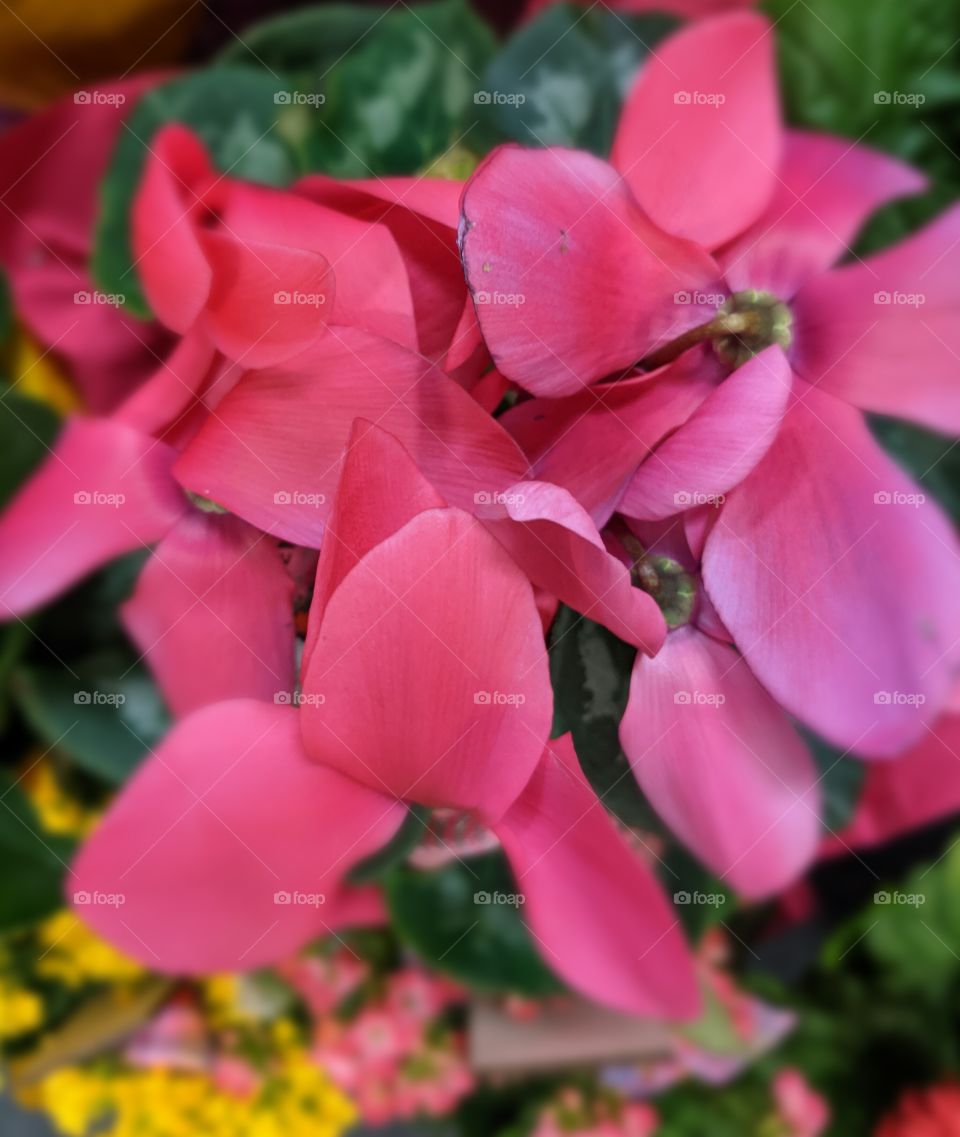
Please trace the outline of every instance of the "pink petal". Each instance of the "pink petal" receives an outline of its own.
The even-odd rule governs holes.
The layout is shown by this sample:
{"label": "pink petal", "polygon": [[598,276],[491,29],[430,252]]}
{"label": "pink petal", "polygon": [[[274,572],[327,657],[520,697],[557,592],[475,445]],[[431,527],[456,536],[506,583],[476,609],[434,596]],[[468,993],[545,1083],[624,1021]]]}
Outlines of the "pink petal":
{"label": "pink petal", "polygon": [[923,191],[925,177],[895,158],[844,139],[813,133],[793,131],[786,133],[784,156],[773,198],[759,220],[718,255],[728,284],[733,291],[752,288],[769,291],[783,299],[789,299],[808,278],[826,270],[848,253],[860,229],[877,208],[898,197]]}
{"label": "pink petal", "polygon": [[671,233],[695,240],[708,249],[719,246],[756,221],[770,200],[780,159],[781,129],[774,56],[775,38],[768,20],[752,13],[739,13],[708,19],[684,29],[658,45],[627,100],[613,146],[612,159],[653,221]]}
{"label": "pink petal", "polygon": [[947,697],[960,641],[960,595],[955,587],[960,563],[952,525],[873,441],[858,412],[812,388],[805,388],[785,418],[775,445],[742,484],[731,493],[705,545],[704,582],[721,618],[759,679],[782,705],[836,745],[870,756],[893,755],[915,742]]}
{"label": "pink petal", "polygon": [[649,595],[632,586],[629,570],[604,548],[601,537],[587,513],[566,490],[544,482],[518,482],[487,505],[481,503],[476,514],[536,586],[551,593],[583,615],[605,625],[621,639],[651,654],[660,649],[666,634],[666,626],[657,604]]}
{"label": "pink petal", "polygon": [[659,231],[638,207],[625,183],[608,164],[586,153],[565,149],[527,150],[512,145],[499,148],[481,165],[464,190],[460,249],[484,338],[499,371],[532,393],[552,397],[573,394],[595,380],[632,366],[659,344],[710,318],[715,304],[677,304],[676,294],[716,291],[717,270],[711,259],[698,248]]}
{"label": "pink petal", "polygon": [[326,605],[318,637],[304,671],[304,737],[310,755],[383,792],[422,804],[482,810],[493,820],[516,798],[537,762],[549,731],[552,703],[543,638],[532,591],[524,575],[479,522],[457,510],[435,509],[422,513],[375,547],[344,577]]}
{"label": "pink petal", "polygon": [[379,543],[392,535],[420,512],[445,506],[444,501],[419,471],[406,450],[391,434],[363,420],[356,420],[352,428],[318,563],[303,655],[303,671],[307,670],[318,636],[327,603],[345,576]]}
{"label": "pink petal", "polygon": [[161,434],[181,423],[189,408],[208,380],[219,357],[205,334],[199,331],[192,331],[179,340],[171,355],[159,364],[154,373],[123,402],[114,415],[117,420],[146,434]]}
{"label": "pink petal", "polygon": [[223,970],[250,970],[279,960],[330,928],[326,897],[334,898],[349,867],[388,841],[402,820],[403,807],[306,759],[300,744],[297,711],[251,700],[237,700],[206,707],[181,722],[128,784],[74,862],[67,887],[82,918],[117,947],[159,971],[201,973]]}
{"label": "pink petal", "polygon": [[100,185],[124,122],[142,92],[157,82],[157,75],[143,74],[130,79],[96,84],[102,102],[77,104],[72,94],[4,129],[0,144],[0,262],[10,278],[17,316],[44,347],[54,347],[83,396],[85,405],[94,413],[107,413],[155,366],[156,354],[167,350],[161,329],[129,318],[115,304],[77,300],[78,293],[89,299],[95,290],[88,267],[97,212]]}
{"label": "pink petal", "polygon": [[238,239],[221,231],[201,233],[201,246],[213,275],[203,321],[214,343],[226,356],[249,367],[271,367],[301,353],[323,335],[334,296],[334,276],[328,261],[322,255],[302,249]]}
{"label": "pink petal", "polygon": [[217,178],[203,145],[187,128],[173,123],[161,129],[153,138],[132,212],[132,239],[135,256],[135,265],[151,308],[166,326],[183,334],[196,322],[207,301],[212,283],[212,272],[201,244],[193,216],[204,207],[204,199],[216,184]]}
{"label": "pink petal", "polygon": [[501,420],[529,457],[535,477],[566,488],[591,515],[599,527],[607,522],[635,471],[667,434],[682,425],[710,392],[719,373],[712,358],[695,349],[661,372],[597,386],[564,399],[530,399],[507,412]]}
{"label": "pink petal", "polygon": [[[235,187],[224,210],[224,222],[229,232],[239,234],[245,242],[254,241],[310,251],[328,260],[336,280],[335,298],[331,292],[324,315],[329,323],[359,327],[414,349],[419,347],[408,268],[397,242],[387,226],[370,219],[356,217],[290,193],[245,184]],[[461,278],[460,291],[465,291]]]}
{"label": "pink petal", "polygon": [[923,736],[915,747],[892,762],[870,764],[852,822],[840,835],[826,843],[830,852],[841,854],[852,848],[862,848],[882,844],[911,831],[948,817],[960,810],[960,715],[945,715]]}
{"label": "pink petal", "polygon": [[637,519],[662,519],[701,505],[716,504],[752,470],[774,442],[790,395],[792,376],[786,357],[778,347],[771,347],[736,370],[706,398],[690,419],[660,445],[635,473],[618,505],[618,511]]}
{"label": "pink petal", "polygon": [[855,263],[813,279],[796,297],[795,370],[809,382],[864,409],[911,419],[947,433],[960,433],[960,323],[957,319],[960,291],[960,206],[949,209],[921,232],[864,263]]}
{"label": "pink petal", "polygon": [[632,676],[629,702],[620,727],[621,740],[641,789],[667,824],[715,874],[745,896],[756,899],[774,894],[794,880],[815,858],[820,836],[818,777],[815,763],[785,714],[761,687],[738,652],[689,626],[671,632],[662,651],[653,659],[638,658]]}
{"label": "pink petal", "polygon": [[[461,183],[433,178],[377,178],[346,182],[312,175],[296,184],[295,190],[326,206],[370,223],[377,222],[371,227],[389,231],[401,252],[415,312],[420,351],[434,362],[441,360],[456,339],[458,321],[468,297],[456,240]],[[364,265],[359,279],[369,281],[371,275]],[[447,363],[448,370],[457,365]]]}
{"label": "pink petal", "polygon": [[361,209],[385,218],[401,208],[453,229],[457,228],[462,185],[459,181],[433,177],[375,177],[367,179],[340,180],[318,175],[310,175],[297,182],[293,188],[296,192],[345,212],[359,214]]}
{"label": "pink petal", "polygon": [[226,396],[179,459],[176,474],[188,488],[223,505],[260,528],[297,543],[318,548],[338,477],[343,452],[354,420],[363,417],[395,435],[448,502],[472,509],[476,492],[495,492],[526,475],[526,463],[510,437],[452,379],[398,346],[354,329],[331,328],[327,336],[289,369],[250,373]]}
{"label": "pink petal", "polygon": [[149,664],[173,713],[179,717],[207,704],[230,698],[247,696],[273,702],[279,699],[290,702],[295,685],[295,635],[293,623],[293,583],[282,563],[276,541],[228,515],[211,515],[195,510],[186,515],[159,544],[139,577],[134,593],[122,609],[125,627]]}
{"label": "pink petal", "polygon": [[546,963],[573,986],[593,1000],[630,1014],[688,1018],[696,1015],[699,999],[691,960],[676,917],[662,893],[651,870],[621,836],[582,775],[568,735],[550,744],[520,797],[495,828],[513,868],[519,893],[525,898],[520,911]]}
{"label": "pink petal", "polygon": [[170,474],[174,453],[169,447],[111,419],[69,419],[47,460],[21,489],[0,519],[0,617],[20,616],[46,602],[116,556],[155,542],[174,525],[187,507],[187,500]]}

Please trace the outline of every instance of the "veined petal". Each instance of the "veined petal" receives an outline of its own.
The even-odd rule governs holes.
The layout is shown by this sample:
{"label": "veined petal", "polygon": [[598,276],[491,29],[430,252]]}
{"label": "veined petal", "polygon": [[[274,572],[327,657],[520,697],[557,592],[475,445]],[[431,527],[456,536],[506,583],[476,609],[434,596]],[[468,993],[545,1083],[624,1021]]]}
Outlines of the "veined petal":
{"label": "veined petal", "polygon": [[[205,707],[180,722],[122,792],[77,856],[66,885],[85,920],[120,949],[159,971],[200,974],[223,970],[250,970],[278,961],[330,928],[325,899],[335,899],[347,869],[390,839],[405,815],[401,805],[306,759],[301,746],[297,710],[249,700],[238,700]],[[96,895],[115,898],[117,903],[89,902]]]}
{"label": "veined petal", "polygon": [[456,509],[432,509],[417,515],[393,535],[375,546],[347,573],[329,599],[302,679],[306,699],[302,711],[306,748],[314,758],[395,797],[428,805],[481,810],[492,820],[502,814],[516,798],[537,762],[550,729],[552,702],[543,637],[531,587],[523,572],[478,521]]}
{"label": "veined petal", "polygon": [[494,150],[467,184],[462,201],[461,254],[485,342],[500,372],[535,395],[554,397],[573,394],[594,381],[634,365],[658,345],[709,319],[713,309],[709,303],[676,303],[678,293],[693,296],[715,290],[718,272],[713,260],[697,247],[663,232],[650,222],[612,166],[584,152],[563,149],[527,150],[511,145]]}
{"label": "veined petal", "polygon": [[290,701],[295,687],[295,633],[293,623],[293,582],[283,567],[276,541],[228,515],[211,515],[192,509],[157,546],[138,579],[134,593],[122,608],[124,625],[151,668],[173,713],[179,717],[207,704],[240,697]]}
{"label": "veined petal", "polygon": [[785,714],[763,689],[737,651],[689,626],[673,631],[655,659],[638,658],[632,676],[629,702],[620,727],[621,741],[642,791],[673,832],[722,880],[750,898],[768,897],[789,884],[815,859],[820,833],[818,774],[814,761]]}
{"label": "veined petal", "polygon": [[112,419],[75,418],[68,420],[49,457],[17,494],[0,519],[0,618],[21,615],[43,604],[113,558],[156,541],[169,530],[188,507],[187,500],[170,473],[175,454],[168,446]]}
{"label": "veined petal", "polygon": [[772,196],[781,155],[781,125],[774,55],[775,39],[770,22],[755,13],[734,13],[695,23],[658,44],[627,99],[612,150],[612,159],[653,221],[671,233],[694,240],[707,248],[717,248],[757,221]]}
{"label": "veined petal", "polygon": [[814,388],[802,388],[767,456],[729,496],[704,546],[704,583],[720,617],[761,682],[784,707],[836,745],[867,756],[893,756],[915,743],[946,701],[958,663],[960,643],[960,594],[955,587],[960,558],[952,525],[875,443],[858,412]]}
{"label": "veined petal", "polygon": [[773,444],[790,395],[792,376],[787,360],[780,347],[772,347],[742,365],[716,387],[691,416],[644,461],[628,485],[617,507],[619,512],[637,519],[662,519],[700,505],[717,503],[753,469]]}
{"label": "veined petal", "polygon": [[378,424],[402,443],[424,474],[449,503],[472,509],[476,493],[497,491],[526,475],[527,465],[513,440],[468,394],[440,370],[397,345],[354,329],[331,328],[324,339],[287,368],[247,373],[223,399],[177,462],[177,476],[187,488],[218,502],[256,526],[299,544],[319,547],[353,422],[359,418]]}
{"label": "veined petal", "polygon": [[547,964],[587,997],[626,1013],[688,1019],[697,1013],[699,998],[691,959],[679,923],[650,869],[621,836],[582,774],[568,735],[550,743],[527,786],[514,805],[494,827],[513,868],[519,892],[524,898],[521,913]]}

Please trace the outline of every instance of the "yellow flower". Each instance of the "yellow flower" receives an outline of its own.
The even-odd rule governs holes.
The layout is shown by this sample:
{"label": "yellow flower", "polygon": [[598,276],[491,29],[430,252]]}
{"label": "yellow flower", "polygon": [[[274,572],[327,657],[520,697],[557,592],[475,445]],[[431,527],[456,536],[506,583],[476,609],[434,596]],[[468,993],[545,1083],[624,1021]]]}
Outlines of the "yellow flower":
{"label": "yellow flower", "polygon": [[24,330],[18,329],[12,341],[9,361],[11,386],[17,394],[33,398],[48,405],[63,416],[79,407],[79,399],[67,375],[59,365],[53,353],[44,349]]}
{"label": "yellow flower", "polygon": [[96,820],[96,812],[86,808],[65,793],[58,781],[51,762],[46,758],[32,761],[21,781],[21,785],[31,802],[44,829],[49,833],[68,836],[84,836],[89,832]]}
{"label": "yellow flower", "polygon": [[84,925],[71,910],[64,910],[45,921],[39,928],[39,938],[44,949],[37,962],[38,973],[48,978],[56,979],[70,986],[79,986],[89,982],[104,982],[119,983],[136,981],[146,973],[142,965],[119,952]]}
{"label": "yellow flower", "polygon": [[41,999],[31,991],[15,986],[5,979],[0,978],[0,1039],[11,1038],[39,1027],[43,1020],[43,1004]]}
{"label": "yellow flower", "polygon": [[338,1137],[356,1121],[356,1110],[302,1049],[278,1066],[257,1096],[249,1100],[223,1091],[205,1074],[162,1069],[109,1071],[90,1067],[61,1070],[41,1081],[39,1097],[43,1109],[65,1137],[85,1137],[92,1126],[105,1137],[235,1137]]}

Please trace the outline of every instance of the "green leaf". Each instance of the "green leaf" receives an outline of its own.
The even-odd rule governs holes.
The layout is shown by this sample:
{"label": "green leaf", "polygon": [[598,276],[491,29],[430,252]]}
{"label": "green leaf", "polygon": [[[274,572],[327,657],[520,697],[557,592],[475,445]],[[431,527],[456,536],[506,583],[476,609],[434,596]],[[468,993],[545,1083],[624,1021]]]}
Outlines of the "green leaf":
{"label": "green leaf", "polygon": [[263,24],[244,36],[246,47],[232,47],[223,58],[262,66],[288,77],[297,149],[306,168],[343,177],[415,173],[458,143],[471,144],[470,131],[477,118],[474,95],[496,46],[492,32],[465,0],[442,0],[414,6],[399,5],[386,12],[337,6],[288,14]]}
{"label": "green leaf", "polygon": [[363,860],[350,871],[349,876],[350,881],[355,884],[364,884],[379,881],[389,870],[402,863],[417,846],[424,835],[430,811],[418,805],[411,805],[403,822],[395,835],[382,849]]}
{"label": "green leaf", "polygon": [[368,35],[383,18],[382,9],[341,3],[301,9],[270,18],[244,30],[242,38],[231,42],[217,60],[222,65],[256,67],[303,82],[302,90],[321,90],[326,75]]}
{"label": "green leaf", "polygon": [[622,104],[639,67],[654,46],[677,25],[675,20],[663,14],[624,15],[598,4],[586,11],[580,5],[567,3],[550,5],[537,19],[523,25],[492,63],[484,76],[483,93],[490,99],[482,107],[483,123],[492,140],[509,139],[533,146],[559,145],[585,148],[605,157],[609,151]]}
{"label": "green leaf", "polygon": [[273,75],[249,68],[224,66],[208,69],[174,79],[148,92],[139,100],[122,131],[100,191],[100,205],[92,264],[93,275],[101,292],[123,296],[128,312],[146,319],[151,315],[134,266],[130,235],[130,210],[153,136],[163,125],[173,122],[185,123],[205,141],[215,167],[233,176],[271,185],[285,186],[301,172],[284,136],[284,126],[298,108],[278,104],[276,97],[283,84]]}
{"label": "green leaf", "polygon": [[883,968],[885,980],[893,986],[935,1002],[942,1000],[945,991],[960,978],[960,912],[956,900],[960,887],[960,844],[954,844],[940,861],[915,871],[904,882],[879,888],[870,907],[853,921],[832,944],[828,959],[836,965],[842,961],[852,946],[859,945]]}
{"label": "green leaf", "polygon": [[871,224],[856,246],[860,256],[898,240],[947,204],[960,190],[960,169],[952,152],[956,149],[955,123],[960,97],[960,68],[956,46],[960,38],[960,8],[934,0],[918,0],[907,6],[899,0],[875,0],[870,4],[836,0],[767,0],[764,6],[776,23],[781,83],[788,120],[795,125],[828,131],[895,154],[923,169],[934,180],[933,192],[919,199],[890,206]]}
{"label": "green leaf", "polygon": [[960,446],[955,439],[940,435],[919,426],[897,419],[874,415],[870,419],[871,428],[880,443],[939,503],[955,520],[960,520]]}
{"label": "green leaf", "polygon": [[640,790],[619,741],[619,726],[628,698],[631,671],[637,650],[624,643],[600,625],[562,605],[550,631],[550,668],[555,700],[554,737],[569,731],[584,773],[605,806],[627,825],[644,828],[658,827],[652,811]]}
{"label": "green leaf", "polygon": [[347,57],[330,71],[326,84],[326,103],[307,151],[310,166],[343,176],[360,176],[415,173],[458,143],[471,144],[470,130],[477,117],[474,96],[495,46],[491,31],[463,0],[447,0],[408,8],[404,5],[390,11]]}
{"label": "green leaf", "polygon": [[33,399],[20,396],[14,391],[5,391],[0,398],[0,508],[4,507],[16,491],[48,454],[59,430],[59,418],[49,407]]}
{"label": "green leaf", "polygon": [[501,902],[503,898],[519,894],[502,853],[496,852],[462,862],[455,862],[435,870],[422,872],[407,868],[396,868],[386,879],[386,893],[394,925],[402,939],[430,965],[476,990],[488,992],[514,992],[540,998],[565,989],[541,959],[523,923],[516,904]]}
{"label": "green leaf", "polygon": [[0,345],[5,344],[12,334],[14,329],[15,317],[12,294],[7,273],[0,270]]}
{"label": "green leaf", "polygon": [[70,666],[36,665],[18,667],[13,678],[13,695],[29,723],[46,744],[54,747],[83,770],[112,785],[121,785],[169,727],[169,720],[157,688],[145,670],[120,653],[103,654]]}
{"label": "green leaf", "polygon": [[27,926],[51,914],[63,906],[62,882],[73,851],[73,843],[66,839],[45,834],[27,798],[17,786],[0,775],[0,855],[4,868],[0,878],[0,932],[7,932]]}

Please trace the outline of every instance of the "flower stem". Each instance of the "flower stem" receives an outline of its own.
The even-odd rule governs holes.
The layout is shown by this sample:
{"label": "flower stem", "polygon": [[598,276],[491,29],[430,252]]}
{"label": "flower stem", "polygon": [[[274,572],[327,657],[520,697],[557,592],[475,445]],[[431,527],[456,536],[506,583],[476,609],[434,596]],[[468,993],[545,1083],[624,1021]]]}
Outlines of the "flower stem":
{"label": "flower stem", "polygon": [[736,311],[718,315],[708,322],[692,329],[643,358],[638,365],[649,371],[655,370],[672,362],[685,352],[698,344],[726,336],[744,336],[759,331],[759,322],[757,313],[750,311]]}

